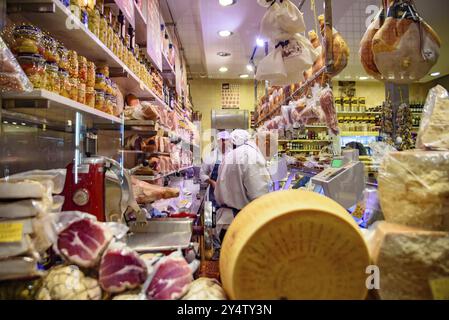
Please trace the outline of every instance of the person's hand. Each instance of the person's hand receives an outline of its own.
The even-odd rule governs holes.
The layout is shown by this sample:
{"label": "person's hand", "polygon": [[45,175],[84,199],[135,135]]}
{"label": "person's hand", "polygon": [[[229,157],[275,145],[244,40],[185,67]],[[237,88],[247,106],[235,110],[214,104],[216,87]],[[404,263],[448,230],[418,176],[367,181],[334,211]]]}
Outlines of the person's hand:
{"label": "person's hand", "polygon": [[211,187],[215,189],[216,187],[216,181],[215,181],[211,179],[209,179],[209,183],[211,186]]}

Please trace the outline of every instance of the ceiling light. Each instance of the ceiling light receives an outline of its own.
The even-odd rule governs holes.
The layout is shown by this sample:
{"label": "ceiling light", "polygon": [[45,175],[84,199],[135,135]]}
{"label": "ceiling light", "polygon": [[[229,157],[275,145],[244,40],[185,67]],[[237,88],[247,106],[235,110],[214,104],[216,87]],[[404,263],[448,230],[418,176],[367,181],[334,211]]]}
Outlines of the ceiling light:
{"label": "ceiling light", "polygon": [[254,70],[254,66],[252,64],[248,64],[246,67],[246,68],[249,72],[253,72]]}
{"label": "ceiling light", "polygon": [[219,0],[219,4],[222,6],[229,6],[235,4],[235,0]]}
{"label": "ceiling light", "polygon": [[434,72],[430,74],[432,77],[436,77],[440,75],[442,73],[438,72]]}
{"label": "ceiling light", "polygon": [[13,125],[17,125],[17,123],[16,122],[12,122]]}
{"label": "ceiling light", "polygon": [[26,126],[26,123],[22,122],[21,124],[22,126]]}
{"label": "ceiling light", "polygon": [[231,56],[231,53],[225,52],[218,52],[217,54],[218,56],[223,57]]}
{"label": "ceiling light", "polygon": [[3,121],[4,124],[8,124],[8,121]]}
{"label": "ceiling light", "polygon": [[224,37],[228,37],[232,35],[233,33],[231,31],[227,30],[222,30],[218,32],[219,36]]}
{"label": "ceiling light", "polygon": [[228,71],[228,68],[226,67],[223,67],[219,68],[219,71],[222,73],[224,73]]}
{"label": "ceiling light", "polygon": [[240,78],[247,78],[250,76],[247,74],[242,74],[241,73]]}
{"label": "ceiling light", "polygon": [[366,76],[362,76],[358,78],[360,79],[358,80],[367,80],[370,78]]}
{"label": "ceiling light", "polygon": [[264,47],[265,45],[265,41],[263,39],[259,38],[257,38],[256,41],[257,46],[260,47]]}

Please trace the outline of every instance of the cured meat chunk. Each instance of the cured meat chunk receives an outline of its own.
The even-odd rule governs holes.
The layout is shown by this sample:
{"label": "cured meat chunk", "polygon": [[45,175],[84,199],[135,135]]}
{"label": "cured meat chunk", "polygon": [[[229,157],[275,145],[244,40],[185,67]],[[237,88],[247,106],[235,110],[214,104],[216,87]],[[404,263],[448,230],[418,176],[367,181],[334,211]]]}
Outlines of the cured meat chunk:
{"label": "cured meat chunk", "polygon": [[126,248],[124,249],[111,249],[106,251],[101,260],[99,275],[99,281],[102,288],[106,291],[112,293],[119,293],[129,289],[134,289],[143,283],[147,277],[147,268],[144,262],[136,252]]}
{"label": "cured meat chunk", "polygon": [[191,269],[183,257],[171,257],[169,256],[159,262],[153,278],[152,279],[149,286],[146,291],[147,298],[151,300],[172,300],[177,299],[183,295],[188,286],[193,280],[192,272]]}
{"label": "cured meat chunk", "polygon": [[109,243],[112,238],[112,234],[106,230],[98,223],[90,219],[85,218],[73,222],[60,232],[58,236],[57,245],[59,251],[67,260],[82,267],[91,267],[96,265],[102,253]]}
{"label": "cured meat chunk", "polygon": [[339,131],[338,128],[338,123],[336,111],[335,109],[333,96],[332,89],[328,88],[327,88],[322,91],[320,98],[321,109],[322,109],[325,116],[325,120],[328,127],[332,132],[333,134],[337,135]]}

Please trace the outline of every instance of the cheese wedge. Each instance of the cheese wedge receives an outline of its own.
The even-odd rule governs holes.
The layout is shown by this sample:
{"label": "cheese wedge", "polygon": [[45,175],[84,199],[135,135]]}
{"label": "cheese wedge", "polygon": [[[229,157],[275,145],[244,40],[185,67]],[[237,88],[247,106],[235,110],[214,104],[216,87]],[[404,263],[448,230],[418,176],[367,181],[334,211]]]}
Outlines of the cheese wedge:
{"label": "cheese wedge", "polygon": [[365,272],[370,262],[368,250],[358,226],[344,208],[331,199],[313,192],[297,190],[290,190],[271,193],[257,199],[248,205],[239,213],[227,232],[222,246],[220,260],[220,273],[224,289],[231,299],[286,299],[290,300],[303,299],[363,299],[367,296],[366,280],[368,276]]}

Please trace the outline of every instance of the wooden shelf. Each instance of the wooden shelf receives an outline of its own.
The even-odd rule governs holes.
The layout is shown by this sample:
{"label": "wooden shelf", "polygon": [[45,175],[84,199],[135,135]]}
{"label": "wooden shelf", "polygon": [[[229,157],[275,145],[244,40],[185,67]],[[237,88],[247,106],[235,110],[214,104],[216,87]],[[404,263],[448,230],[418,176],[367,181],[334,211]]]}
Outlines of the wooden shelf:
{"label": "wooden shelf", "polygon": [[53,37],[64,44],[69,50],[75,50],[79,55],[85,56],[89,61],[106,63],[111,70],[111,77],[125,93],[134,93],[138,98],[152,100],[159,105],[165,105],[164,101],[158,97],[156,93],[145,85],[130,69],[85,26],[71,14],[70,10],[63,5],[61,1],[57,0],[7,0],[7,8],[9,16],[14,19],[15,16],[22,17],[46,31]]}
{"label": "wooden shelf", "polygon": [[74,121],[76,117],[76,113],[80,113],[91,119],[94,124],[107,124],[113,128],[117,129],[122,123],[122,119],[90,107],[46,90],[35,90],[28,93],[2,93],[1,96],[3,100],[4,108],[15,112],[22,113],[47,119],[54,121]]}

